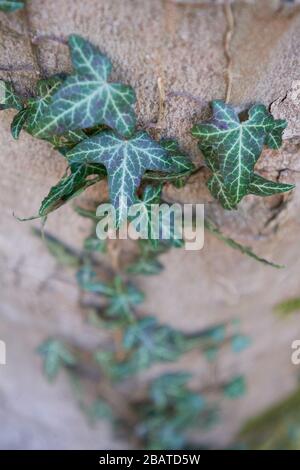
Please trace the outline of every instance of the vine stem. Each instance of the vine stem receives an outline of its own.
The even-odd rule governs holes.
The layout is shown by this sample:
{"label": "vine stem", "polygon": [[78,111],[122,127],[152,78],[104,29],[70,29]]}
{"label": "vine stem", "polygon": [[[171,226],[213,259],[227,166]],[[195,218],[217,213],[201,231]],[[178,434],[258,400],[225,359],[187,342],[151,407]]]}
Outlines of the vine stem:
{"label": "vine stem", "polygon": [[226,87],[226,95],[225,100],[227,104],[230,100],[232,91],[232,87],[233,77],[232,72],[233,62],[230,47],[235,25],[235,21],[232,7],[231,0],[230,0],[225,3],[224,7],[224,11],[226,18],[227,24],[227,28],[225,33],[224,44],[225,55],[227,63],[226,72],[226,78],[227,82]]}

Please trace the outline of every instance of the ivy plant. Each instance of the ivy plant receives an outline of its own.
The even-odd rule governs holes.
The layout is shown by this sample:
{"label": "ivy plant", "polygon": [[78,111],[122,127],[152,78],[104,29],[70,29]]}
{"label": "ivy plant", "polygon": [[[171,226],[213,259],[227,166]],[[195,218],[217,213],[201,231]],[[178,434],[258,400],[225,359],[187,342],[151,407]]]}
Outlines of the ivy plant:
{"label": "ivy plant", "polygon": [[[174,139],[164,138],[157,142],[146,131],[136,129],[135,94],[130,85],[108,82],[112,67],[110,60],[91,43],[77,35],[70,35],[69,40],[70,54],[74,70],[71,75],[61,74],[39,80],[36,85],[36,95],[30,98],[18,96],[11,83],[0,80],[0,109],[14,108],[18,111],[13,120],[11,127],[13,137],[18,139],[22,128],[33,136],[49,141],[65,159],[68,166],[66,173],[50,190],[41,203],[37,217],[45,218],[52,212],[80,194],[86,189],[104,179],[108,179],[110,200],[117,210],[117,226],[126,221],[127,209],[132,205],[138,203],[144,207],[144,216],[147,220],[150,235],[152,226],[149,208],[151,204],[163,202],[163,183],[171,183],[179,188],[186,184],[189,177],[196,170],[191,160]],[[293,185],[269,181],[254,172],[254,166],[264,146],[279,149],[286,121],[274,119],[264,105],[255,105],[249,111],[249,120],[242,121],[232,106],[219,100],[213,102],[213,118],[209,121],[194,126],[192,134],[200,139],[199,146],[212,173],[208,186],[211,192],[226,209],[234,209],[242,198],[247,194],[266,196],[292,189]],[[127,268],[132,272],[159,272],[161,266],[154,256],[154,248],[159,252],[167,249],[167,243],[149,236],[153,249],[146,243],[138,243],[145,256],[139,258],[139,262]],[[234,248],[260,261],[276,266],[254,254],[251,250],[225,236],[208,220],[205,227]],[[171,230],[169,245],[182,246],[183,242],[172,235]],[[87,242],[105,246],[94,239]],[[160,220],[160,230],[163,231],[164,220]]]}
{"label": "ivy plant", "polygon": [[252,194],[260,196],[268,196],[279,193],[289,191],[294,188],[294,185],[270,181],[265,179],[254,172],[254,167],[262,152],[264,145],[272,149],[278,149],[282,143],[282,134],[287,124],[286,120],[274,119],[264,105],[255,105],[250,108],[247,120],[242,121],[233,107],[220,100],[214,100],[212,104],[213,117],[208,121],[197,124],[192,128],[192,136],[199,138],[199,147],[202,152],[208,167],[211,171],[212,175],[207,184],[210,191],[215,198],[219,200],[223,207],[228,210],[235,209],[242,198],[248,194]]}
{"label": "ivy plant", "polygon": [[[239,353],[249,345],[249,338],[239,333],[231,322],[216,324],[192,333],[185,333],[166,324],[162,324],[153,316],[141,314],[139,310],[145,295],[137,287],[128,267],[134,264],[128,259],[117,272],[111,265],[107,271],[105,260],[109,260],[109,250],[87,241],[92,239],[89,234],[83,242],[83,249],[77,252],[54,237],[45,232],[43,238],[50,252],[61,266],[77,268],[77,281],[79,289],[90,297],[82,304],[88,313],[87,317],[90,325],[106,331],[108,337],[93,349],[88,350],[63,338],[48,338],[37,349],[42,358],[45,374],[51,382],[61,370],[66,371],[81,408],[92,423],[100,419],[108,419],[116,429],[117,433],[134,444],[135,448],[158,449],[174,449],[203,448],[199,443],[191,442],[189,436],[194,429],[208,430],[221,419],[220,403],[224,399],[235,399],[241,397],[246,391],[244,376],[234,376],[225,382],[216,383],[212,388],[213,401],[205,387],[191,390],[189,382],[193,375],[182,372],[164,372],[141,386],[140,377],[135,384],[135,378],[156,364],[174,363],[187,353],[193,351],[197,354],[202,354],[207,361],[215,361],[220,350],[230,344],[232,352]],[[169,246],[160,241],[156,248],[149,240],[140,240],[143,247],[135,256],[134,263],[145,257],[157,259]],[[98,219],[93,211],[78,207],[76,211],[93,222],[92,234]],[[135,392],[127,395],[118,392],[129,378]],[[42,236],[36,229],[35,234]]]}

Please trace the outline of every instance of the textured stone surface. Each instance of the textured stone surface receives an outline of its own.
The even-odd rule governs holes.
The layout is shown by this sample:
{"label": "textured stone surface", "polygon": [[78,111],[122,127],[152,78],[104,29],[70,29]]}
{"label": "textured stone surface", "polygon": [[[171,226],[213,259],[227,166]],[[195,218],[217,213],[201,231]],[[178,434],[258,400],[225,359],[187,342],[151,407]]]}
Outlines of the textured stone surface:
{"label": "textured stone surface", "polygon": [[[300,198],[298,188],[292,195],[263,199],[248,196],[237,212],[227,213],[213,203],[205,188],[205,176],[198,174],[183,191],[167,190],[168,197],[190,202],[207,202],[206,209],[226,232],[251,245],[261,254],[288,266],[283,270],[273,270],[244,257],[207,235],[204,249],[199,252],[174,251],[163,258],[167,268],[161,276],[138,280],[148,295],[142,311],[158,315],[160,319],[188,332],[235,316],[241,319],[241,329],[252,337],[252,346],[238,357],[226,350],[219,358],[216,370],[196,355],[189,355],[178,365],[195,371],[201,383],[211,383],[216,375],[222,379],[238,372],[246,372],[250,389],[244,398],[224,407],[222,424],[209,435],[219,446],[228,442],[243,420],[286,394],[295,384],[298,371],[290,362],[290,343],[300,335],[299,320],[295,317],[282,322],[273,315],[272,308],[276,302],[289,296],[299,294],[299,254]],[[224,97],[226,88],[225,73],[224,36],[227,26],[223,6],[198,2],[162,0],[42,0],[28,0],[26,10],[10,15],[0,14],[0,78],[11,78],[19,90],[30,94],[38,77],[70,68],[66,47],[55,40],[75,32],[89,38],[110,56],[115,66],[114,77],[133,85],[137,91],[139,124],[158,136],[176,136],[197,162],[202,162],[195,141],[188,135],[191,124],[209,115],[209,100]],[[78,295],[71,272],[59,271],[43,246],[31,233],[31,223],[19,223],[11,214],[25,217],[36,213],[41,199],[64,172],[65,162],[47,144],[23,134],[16,144],[10,135],[9,127],[13,112],[1,113],[0,140],[1,177],[0,286],[0,338],[7,341],[8,365],[0,368],[1,419],[7,431],[0,436],[0,448],[112,448],[127,445],[113,439],[110,430],[103,423],[95,429],[88,428],[63,377],[55,386],[49,386],[41,375],[40,362],[33,351],[43,338],[52,334],[64,335],[89,348],[101,341],[101,336],[86,325],[77,305]],[[289,118],[284,147],[280,152],[266,151],[258,166],[261,174],[284,181],[298,181],[300,142],[298,85],[300,78],[300,16],[296,7],[283,7],[276,1],[241,2],[234,2],[235,27],[232,41],[233,73],[232,101],[242,110],[255,101],[270,105],[276,116]],[[68,206],[49,217],[47,229],[77,248],[88,229],[86,221],[78,218]],[[158,116],[158,99],[157,80],[160,76],[166,95],[165,111],[158,128],[152,128]],[[102,195],[102,186],[88,191],[85,201]]]}

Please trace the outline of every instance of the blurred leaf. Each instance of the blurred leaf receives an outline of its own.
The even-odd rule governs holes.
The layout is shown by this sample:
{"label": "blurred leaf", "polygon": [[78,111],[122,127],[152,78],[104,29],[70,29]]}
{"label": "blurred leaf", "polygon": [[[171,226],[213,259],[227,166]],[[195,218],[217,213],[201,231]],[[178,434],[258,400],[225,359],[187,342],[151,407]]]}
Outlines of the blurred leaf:
{"label": "blurred leaf", "polygon": [[45,241],[47,247],[52,256],[56,259],[59,264],[69,267],[77,268],[81,263],[81,257],[73,250],[55,237],[47,233],[41,231],[37,229],[33,229],[33,233],[42,238],[43,241]]}

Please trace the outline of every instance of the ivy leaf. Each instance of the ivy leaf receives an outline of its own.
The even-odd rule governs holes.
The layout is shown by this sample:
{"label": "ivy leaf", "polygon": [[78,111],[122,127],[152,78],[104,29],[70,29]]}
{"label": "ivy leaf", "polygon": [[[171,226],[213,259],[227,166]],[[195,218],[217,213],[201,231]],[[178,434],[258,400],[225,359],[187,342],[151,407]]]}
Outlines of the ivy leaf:
{"label": "ivy leaf", "polygon": [[133,315],[135,306],[143,302],[145,297],[143,293],[137,289],[132,283],[124,284],[122,280],[117,275],[114,282],[114,295],[111,297],[109,305],[105,312],[110,316],[117,317],[133,318]]}
{"label": "ivy leaf", "polygon": [[126,271],[131,274],[136,275],[156,275],[160,273],[164,268],[163,266],[158,260],[149,258],[150,259],[144,258],[139,258],[136,262],[132,263],[127,269]]}
{"label": "ivy leaf", "polygon": [[222,386],[222,390],[225,397],[232,399],[238,398],[244,395],[246,391],[246,385],[244,376],[239,376],[235,377],[230,381]]}
{"label": "ivy leaf", "polygon": [[267,136],[265,144],[270,148],[273,149],[278,149],[281,147],[282,143],[282,136],[283,132],[287,126],[287,120],[278,119],[274,121],[274,122],[271,130]]}
{"label": "ivy leaf", "polygon": [[118,218],[118,224],[126,218],[128,207],[135,203],[136,198],[135,192],[140,183],[142,177],[147,169],[151,170],[168,172],[177,171],[177,166],[168,157],[168,153],[145,132],[137,132],[130,140],[125,140],[119,137],[112,131],[104,131],[99,134],[85,140],[68,152],[67,157],[70,163],[100,163],[105,166],[108,174],[108,178],[111,202],[117,210]]}
{"label": "ivy leaf", "polygon": [[283,317],[287,315],[289,315],[298,311],[300,311],[300,299],[299,297],[295,297],[283,301],[275,305],[274,310],[276,313]]}
{"label": "ivy leaf", "polygon": [[213,147],[209,147],[204,144],[199,143],[199,147],[204,157],[208,167],[212,172],[212,176],[207,182],[207,186],[213,197],[217,199],[225,209],[229,210],[236,209],[236,205],[233,201],[233,199],[225,186],[223,177],[220,171],[218,159],[217,155]]}
{"label": "ivy leaf", "polygon": [[106,419],[112,422],[114,421],[114,415],[113,410],[108,403],[101,398],[98,397],[91,405],[85,407],[85,411],[87,416],[93,424],[98,420],[101,419]]}
{"label": "ivy leaf", "polygon": [[159,325],[154,317],[147,317],[128,326],[124,332],[123,343],[125,350],[131,351],[131,358],[136,364],[138,369],[149,367],[152,363],[162,361],[174,361],[180,356],[184,349],[184,334],[165,325]]}
{"label": "ivy leaf", "polygon": [[248,193],[251,194],[261,196],[268,196],[292,190],[296,186],[293,184],[289,184],[271,181],[264,178],[259,175],[254,174],[251,182],[248,189]]}
{"label": "ivy leaf", "polygon": [[242,245],[231,238],[225,235],[207,218],[205,218],[204,223],[205,228],[219,239],[225,242],[230,247],[239,251],[244,254],[264,264],[277,268],[283,268],[283,266],[279,265],[260,257],[254,253],[250,247]]}
{"label": "ivy leaf", "polygon": [[[170,212],[156,214],[152,207],[155,205],[159,205],[162,201],[165,205],[169,205],[161,200],[162,185],[154,186],[147,185],[144,190],[142,200],[138,200],[136,206],[140,214],[140,225],[143,227],[148,227],[147,234],[148,239],[156,249],[162,243],[170,246],[181,247],[185,244],[182,238],[177,237],[175,215]],[[137,226],[136,227],[138,234],[141,227]]]}
{"label": "ivy leaf", "polygon": [[55,76],[46,79],[42,79],[37,82],[36,91],[37,89],[37,97],[28,99],[28,115],[27,126],[26,130],[32,135],[36,136],[35,131],[36,127],[40,121],[44,113],[51,101],[52,95],[59,89],[63,82],[63,79],[57,75],[53,75]]}
{"label": "ivy leaf", "polygon": [[20,1],[8,0],[0,0],[0,11],[9,12],[13,12],[24,7],[24,2]]}
{"label": "ivy leaf", "polygon": [[15,92],[13,87],[11,83],[3,80],[0,80],[0,110],[11,109],[11,108],[19,110],[22,109],[22,100]]}
{"label": "ivy leaf", "polygon": [[174,166],[174,173],[170,173],[166,175],[161,174],[147,171],[143,177],[147,180],[154,180],[162,182],[165,181],[172,181],[176,186],[179,181],[185,180],[192,172],[196,168],[192,162],[185,152],[181,151],[178,142],[174,139],[161,139],[158,143],[168,152],[170,160]]}
{"label": "ivy leaf", "polygon": [[264,144],[273,145],[279,145],[282,132],[285,121],[277,120],[269,113],[264,105],[256,105],[251,107],[248,113],[248,120],[241,122],[238,115],[233,107],[220,100],[216,100],[212,102],[213,118],[209,121],[198,124],[192,129],[192,134],[200,139],[200,143],[212,148],[218,159],[221,175],[222,175],[225,187],[229,194],[233,204],[237,204],[247,193],[248,187],[251,181],[255,165],[262,151]]}
{"label": "ivy leaf", "polygon": [[111,61],[90,43],[77,35],[70,35],[69,44],[72,62],[75,73],[67,78],[58,91],[54,94],[51,104],[44,113],[42,118],[36,126],[34,133],[37,137],[46,138],[54,134],[61,134],[67,131],[92,127],[98,124],[104,124],[114,129],[122,135],[128,137],[133,133],[135,126],[135,115],[133,107],[136,100],[134,90],[129,86],[118,83],[111,83],[107,81],[111,71]]}
{"label": "ivy leaf", "polygon": [[[70,200],[79,195],[88,187],[98,182],[105,177],[106,173],[104,168],[98,165],[84,163],[82,164],[71,165],[71,174],[62,178],[55,186],[53,186],[47,196],[42,201],[39,211],[39,216],[44,217]],[[95,175],[95,177],[91,179],[91,175]]]}
{"label": "ivy leaf", "polygon": [[57,375],[60,369],[64,366],[74,366],[76,363],[76,359],[69,349],[65,346],[63,342],[55,339],[48,339],[38,347],[38,352],[44,359],[44,370],[46,375],[49,380],[53,380]]}
{"label": "ivy leaf", "polygon": [[11,133],[13,137],[13,138],[17,140],[21,131],[25,125],[28,118],[28,112],[29,114],[28,108],[23,108],[15,115],[11,125]]}
{"label": "ivy leaf", "polygon": [[126,283],[118,276],[115,277],[112,283],[106,283],[98,280],[96,275],[91,270],[89,266],[85,266],[78,271],[77,278],[78,284],[83,290],[104,296],[107,300],[107,304],[104,313],[107,317],[118,317],[126,319],[130,319],[133,318],[135,306],[144,301],[144,294],[131,283]]}
{"label": "ivy leaf", "polygon": [[106,240],[101,240],[96,237],[93,236],[87,237],[84,242],[84,249],[87,251],[92,252],[96,252],[105,253],[107,249],[107,245]]}

